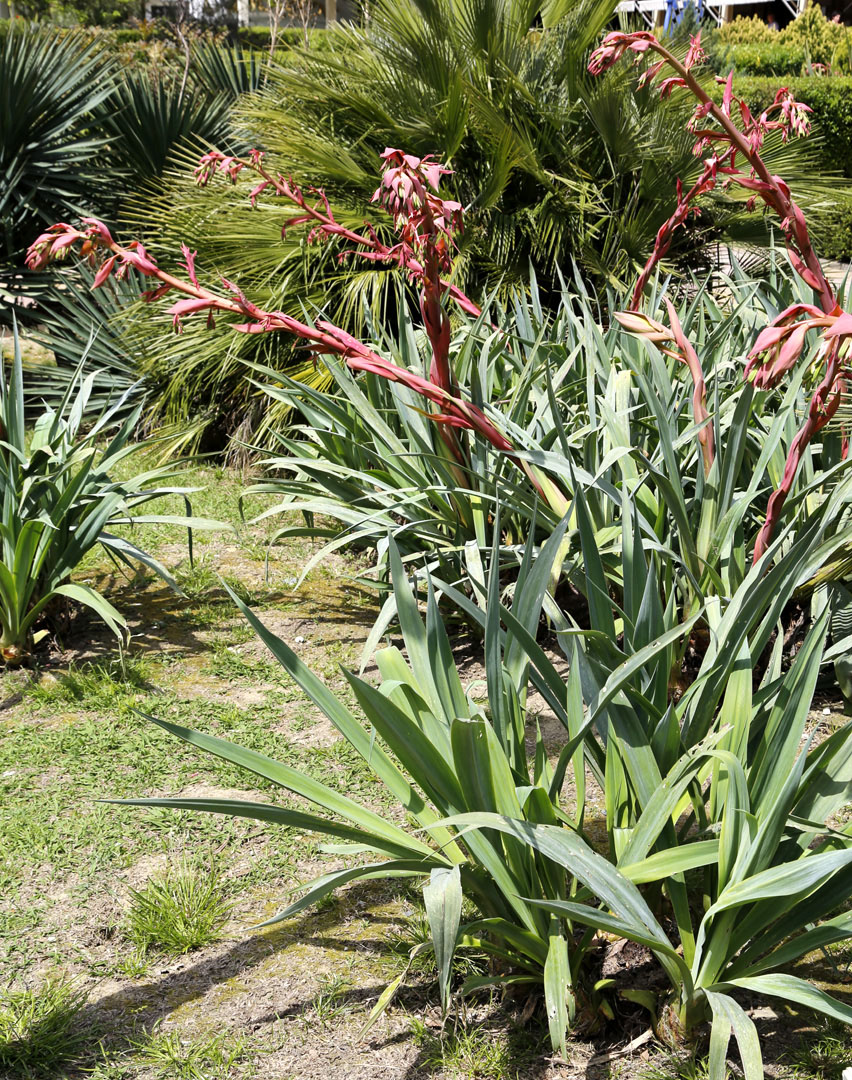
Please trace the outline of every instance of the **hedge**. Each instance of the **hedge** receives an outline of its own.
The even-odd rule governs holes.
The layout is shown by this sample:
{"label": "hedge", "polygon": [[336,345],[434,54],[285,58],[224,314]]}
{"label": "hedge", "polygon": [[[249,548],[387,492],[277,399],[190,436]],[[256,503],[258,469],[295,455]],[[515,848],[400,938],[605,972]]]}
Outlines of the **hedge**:
{"label": "hedge", "polygon": [[[268,50],[271,38],[271,32],[269,26],[259,25],[236,29],[233,33],[235,40],[244,47]],[[304,46],[304,35],[301,28],[289,26],[280,28],[276,43],[276,49],[298,48]],[[326,41],[324,28],[313,28],[308,30],[309,46],[312,50],[323,51]]]}
{"label": "hedge", "polygon": [[[760,42],[724,46],[716,49],[712,55],[713,65],[721,74],[733,69],[738,75],[794,76],[800,76],[805,66],[806,56],[803,46],[799,44],[786,44],[779,42]],[[811,57],[812,63],[816,59]]]}
{"label": "hedge", "polygon": [[[141,27],[126,27],[114,28],[92,27],[66,28],[52,27],[59,32],[78,31],[96,39],[106,47],[118,50],[123,46],[144,45],[154,42],[163,42],[175,45],[175,34],[170,24],[162,20],[156,20]],[[260,25],[241,28],[222,28],[216,31],[203,30],[201,35],[209,39],[220,40],[224,36],[247,48],[268,50],[271,36],[269,26]],[[302,46],[304,41],[303,31],[299,27],[287,26],[279,30],[276,48],[283,50]],[[325,28],[312,28],[308,32],[311,48],[321,52],[325,44]],[[0,41],[4,38],[13,20],[9,19],[0,19]]]}
{"label": "hedge", "polygon": [[[852,77],[819,77],[811,76],[783,80],[794,97],[811,107],[814,133],[818,140],[814,144],[819,167],[829,174],[852,177]],[[827,257],[846,260],[852,258],[852,189],[849,194],[839,191],[834,209],[822,215],[812,223],[819,252]],[[734,90],[746,101],[753,113],[761,112],[772,103],[780,84],[777,77],[737,77]]]}

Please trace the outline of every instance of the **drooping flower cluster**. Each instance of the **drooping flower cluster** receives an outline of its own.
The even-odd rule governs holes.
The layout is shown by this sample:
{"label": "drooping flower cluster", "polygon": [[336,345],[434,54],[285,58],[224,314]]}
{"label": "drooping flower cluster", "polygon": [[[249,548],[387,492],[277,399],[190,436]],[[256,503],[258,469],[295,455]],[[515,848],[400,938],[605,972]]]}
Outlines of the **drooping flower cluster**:
{"label": "drooping flower cluster", "polygon": [[205,188],[217,173],[227,176],[232,184],[236,184],[236,179],[245,168],[259,168],[263,161],[263,150],[248,150],[248,162],[231,154],[222,153],[218,150],[212,150],[203,155],[195,170],[195,179],[201,188]]}
{"label": "drooping flower cluster", "polygon": [[[753,377],[754,385],[760,389],[770,389],[776,386],[795,365],[802,353],[808,331],[821,330],[823,348],[832,346],[836,339],[852,337],[852,315],[837,308],[835,313],[827,315],[817,306],[809,304],[796,304],[787,308],[766,328],[758,336],[749,354],[744,374],[746,378]],[[804,319],[799,319],[803,315],[811,316]]]}
{"label": "drooping flower cluster", "polygon": [[[411,233],[392,245],[384,243],[370,224],[362,234],[337,222],[324,190],[311,188],[307,193],[316,200],[313,204],[293,179],[270,173],[263,164],[264,152],[251,150],[246,159],[225,155],[215,150],[203,156],[195,173],[198,184],[205,186],[218,172],[235,182],[243,170],[252,170],[261,180],[248,194],[253,207],[267,190],[297,207],[300,211],[282,224],[282,238],[293,227],[305,224],[313,225],[306,237],[310,244],[328,236],[341,239],[353,246],[337,254],[340,261],[354,254],[364,260],[399,267],[416,283],[423,278],[423,242],[425,221],[414,221]],[[396,185],[397,206],[403,208],[406,185],[394,178],[406,174],[413,198],[427,195],[437,231],[436,240],[444,236],[438,247],[442,254],[442,269],[448,270],[452,236],[462,230],[462,209],[460,204],[438,198],[427,187],[439,184],[440,177],[451,171],[428,158],[420,159],[389,148],[382,156],[389,166],[372,201],[387,205],[380,193],[386,189],[385,180]],[[456,286],[441,280],[440,285],[442,295],[447,295],[464,311],[475,318],[481,316],[481,308]],[[407,216],[418,217],[413,203]],[[387,208],[396,216],[393,206]]]}
{"label": "drooping flower cluster", "polygon": [[[64,258],[76,242],[81,242],[79,254],[84,256],[94,267],[99,249],[114,250],[114,241],[106,225],[97,219],[85,216],[80,222],[86,227],[82,231],[66,223],[57,223],[40,235],[29,247],[25,261],[28,268],[32,270],[42,269],[50,262]],[[141,243],[134,240],[124,249],[119,249],[115,254],[103,261],[96,274],[93,287],[100,287],[118,265],[116,276],[121,280],[131,267],[146,275],[156,272],[156,264]]]}
{"label": "drooping flower cluster", "polygon": [[[694,348],[685,340],[670,305],[671,331],[638,313],[644,290],[656,266],[668,252],[675,229],[684,224],[698,198],[720,183],[737,185],[753,193],[746,204],[752,209],[759,198],[778,215],[792,265],[805,283],[817,293],[820,305],[798,304],[786,309],[760,334],[749,355],[744,374],[760,389],[773,388],[800,359],[809,330],[819,331],[822,336],[816,359],[823,367],[822,376],[810,402],[808,416],[790,448],[783,479],[769,501],[766,520],[755,542],[755,560],[765,552],[793,483],[803,451],[811,439],[837,412],[850,371],[848,357],[852,340],[852,316],[841,310],[811,243],[804,215],[792,198],[787,183],[770,173],[760,155],[768,133],[780,131],[781,139],[810,133],[809,107],[796,101],[786,87],[779,89],[771,106],[755,117],[744,101],[734,95],[732,73],[725,79],[721,105],[711,100],[690,70],[704,58],[699,35],[692,39],[683,63],[649,32],[609,34],[592,55],[588,70],[594,75],[606,70],[629,51],[639,55],[651,51],[661,57],[645,70],[641,82],[650,85],[665,68],[675,72],[658,84],[662,97],[678,87],[688,89],[698,101],[688,127],[696,135],[695,155],[706,154],[700,177],[686,194],[679,180],[676,210],[658,231],[654,250],[637,281],[629,312],[616,317],[627,330],[659,343],[689,366],[694,381],[693,412],[696,425],[706,422],[703,373]],[[699,430],[706,473],[712,468],[713,443],[702,437],[710,425]]]}

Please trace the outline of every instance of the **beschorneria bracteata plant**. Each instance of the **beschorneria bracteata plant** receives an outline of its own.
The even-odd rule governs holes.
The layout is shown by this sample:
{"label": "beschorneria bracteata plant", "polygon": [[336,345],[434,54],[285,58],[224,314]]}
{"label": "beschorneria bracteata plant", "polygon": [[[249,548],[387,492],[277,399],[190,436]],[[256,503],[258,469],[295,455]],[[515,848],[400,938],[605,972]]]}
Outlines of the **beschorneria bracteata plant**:
{"label": "beschorneria bracteata plant", "polygon": [[770,173],[760,154],[767,133],[777,130],[786,141],[791,132],[800,136],[809,133],[808,106],[796,102],[786,88],[779,89],[772,105],[757,117],[733,91],[733,72],[725,79],[721,105],[713,101],[692,73],[705,59],[699,34],[692,38],[684,60],[680,61],[651,32],[610,33],[591,57],[588,70],[595,76],[613,66],[627,52],[658,55],[641,75],[640,84],[651,84],[664,72],[658,88],[664,98],[677,89],[687,89],[698,100],[688,127],[696,135],[695,155],[704,155],[702,173],[687,192],[678,179],[676,210],[657,232],[655,247],[636,283],[629,311],[615,315],[625,329],[660,344],[663,352],[686,363],[693,379],[693,419],[702,426],[699,435],[706,475],[714,461],[713,430],[706,407],[704,375],[697,354],[684,335],[671,304],[667,301],[671,325],[667,327],[639,312],[644,289],[658,263],[668,251],[674,231],[685,222],[699,198],[718,184],[735,184],[752,192],[747,205],[752,210],[758,198],[778,215],[792,266],[817,296],[817,304],[796,304],[784,310],[755,340],[743,374],[762,390],[776,386],[800,358],[809,329],[821,331],[822,342],[818,355],[822,375],[811,399],[805,421],[790,446],[781,482],[770,497],[765,520],[755,541],[754,561],[765,554],[793,483],[805,448],[836,413],[843,395],[852,333],[852,315],[841,309],[811,242],[805,218],[783,179]]}
{"label": "beschorneria bracteata plant", "polygon": [[182,244],[184,279],[162,270],[140,242],[119,245],[101,221],[83,217],[80,228],[60,222],[41,234],[28,249],[27,266],[38,270],[75,247],[98,268],[92,287],[100,287],[113,273],[121,279],[132,268],[158,284],[141,294],[146,301],[155,301],[174,291],[183,295],[168,310],[179,333],[185,317],[205,312],[210,326],[217,312],[248,319],[231,325],[233,330],[245,333],[287,332],[304,341],[312,354],[338,355],[351,369],[370,372],[392,382],[402,383],[437,407],[427,415],[438,424],[443,441],[458,466],[458,481],[464,485],[466,454],[455,433],[460,429],[474,430],[499,451],[509,455],[556,513],[565,514],[569,503],[557,485],[540,470],[514,455],[514,445],[479,407],[460,396],[450,361],[450,323],[442,302],[446,296],[471,317],[480,318],[482,309],[443,276],[450,271],[455,234],[462,229],[462,205],[439,197],[440,176],[451,171],[429,157],[421,159],[390,148],[381,155],[386,167],[372,201],[385,207],[393,217],[398,239],[392,246],[384,243],[369,223],[362,234],[338,223],[323,190],[309,189],[310,200],[296,183],[266,170],[261,151],[251,151],[246,159],[213,151],[202,157],[195,176],[203,186],[218,172],[235,182],[243,170],[253,171],[260,180],[248,195],[254,206],[259,195],[268,189],[294,206],[297,212],[283,224],[282,234],[295,225],[310,224],[309,242],[325,237],[340,238],[352,246],[338,255],[341,260],[352,254],[371,261],[398,266],[420,289],[421,311],[432,354],[428,379],[388,360],[338,326],[319,318],[313,326],[284,312],[263,310],[246,297],[239,287],[223,277],[226,296],[200,284],[195,264],[196,253]]}

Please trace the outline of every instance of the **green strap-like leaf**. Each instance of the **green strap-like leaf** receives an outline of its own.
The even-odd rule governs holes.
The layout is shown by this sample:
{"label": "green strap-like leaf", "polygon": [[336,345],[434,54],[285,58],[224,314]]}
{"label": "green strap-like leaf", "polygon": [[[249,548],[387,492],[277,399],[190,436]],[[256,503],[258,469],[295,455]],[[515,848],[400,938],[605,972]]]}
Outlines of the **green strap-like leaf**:
{"label": "green strap-like leaf", "polygon": [[238,800],[224,800],[197,798],[141,798],[137,799],[108,799],[102,801],[116,805],[154,807],[210,813],[263,821],[290,828],[334,836],[397,858],[409,858],[417,852],[412,845],[401,845],[388,841],[385,837],[326,818],[269,804]]}
{"label": "green strap-like leaf", "polygon": [[726,1052],[732,1028],[739,1048],[745,1080],[765,1080],[757,1028],[745,1012],[728,994],[704,990],[714,1016],[711,1031],[710,1064],[709,1080],[726,1080],[727,1071],[725,1065]]}
{"label": "green strap-like leaf", "polygon": [[566,1058],[566,1041],[569,1018],[568,997],[571,992],[567,942],[564,936],[556,931],[550,935],[547,957],[544,968],[544,984],[545,1002],[551,1045],[554,1051]]}
{"label": "green strap-like leaf", "polygon": [[724,985],[743,989],[780,998],[788,1002],[795,1002],[845,1024],[852,1025],[852,1006],[841,1002],[805,980],[789,974],[773,973],[733,979]]}
{"label": "green strap-like leaf", "polygon": [[459,930],[462,902],[462,891],[459,866],[449,868],[436,868],[431,871],[430,879],[423,889],[424,903],[430,928],[439,977],[439,983],[442,1006],[445,1012],[449,1006],[450,986],[453,959]]}
{"label": "green strap-like leaf", "polygon": [[382,836],[388,841],[424,856],[444,861],[424,843],[360,804],[296,770],[255,751],[244,748],[219,738],[182,727],[146,714],[140,714],[184,741],[216,756],[240,766],[293,792],[370,832]]}

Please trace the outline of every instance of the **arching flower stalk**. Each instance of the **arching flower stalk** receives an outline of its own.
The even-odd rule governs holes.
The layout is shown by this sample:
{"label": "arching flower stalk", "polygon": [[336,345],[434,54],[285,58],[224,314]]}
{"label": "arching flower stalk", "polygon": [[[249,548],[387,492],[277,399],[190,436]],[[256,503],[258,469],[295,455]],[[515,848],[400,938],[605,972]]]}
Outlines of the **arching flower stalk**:
{"label": "arching flower stalk", "polygon": [[[26,264],[34,270],[65,257],[74,248],[98,268],[93,287],[101,287],[113,272],[120,279],[132,268],[156,283],[141,296],[150,303],[172,292],[182,294],[168,309],[178,333],[184,318],[205,312],[210,326],[216,314],[233,315],[246,321],[230,324],[233,330],[244,333],[286,332],[302,340],[312,354],[339,356],[352,370],[368,372],[405,385],[437,408],[426,415],[438,425],[450,450],[459,462],[464,459],[454,431],[474,430],[499,451],[508,454],[554,511],[561,516],[569,504],[557,485],[541,471],[516,456],[513,444],[479,407],[459,396],[449,364],[449,323],[440,302],[447,294],[473,315],[480,309],[441,278],[440,273],[449,269],[453,235],[461,226],[461,206],[432,194],[444,169],[436,163],[389,150],[382,156],[388,166],[373,200],[389,206],[401,235],[399,243],[389,248],[379,242],[371,228],[366,238],[337,224],[322,192],[316,192],[325,210],[309,206],[298,188],[280,181],[287,189],[287,197],[305,212],[287,223],[287,228],[298,221],[316,221],[316,230],[361,244],[359,256],[396,263],[421,283],[421,308],[432,347],[432,362],[428,379],[390,361],[334,323],[319,319],[312,326],[283,312],[263,310],[248,299],[238,286],[223,277],[224,295],[200,284],[195,264],[196,253],[182,244],[186,280],[164,271],[137,240],[120,246],[103,223],[93,218],[83,218],[80,228],[61,222],[42,233],[28,249]],[[204,182],[212,170],[221,170],[233,178],[253,162],[261,169],[259,153],[249,161],[206,154],[199,173]]]}
{"label": "arching flower stalk", "polygon": [[673,234],[697,208],[696,201],[718,184],[735,184],[752,192],[747,205],[752,210],[758,199],[777,214],[793,269],[817,295],[818,305],[793,305],[778,316],[756,341],[743,374],[763,390],[774,386],[801,356],[809,329],[823,334],[818,359],[824,367],[804,424],[790,447],[782,481],[770,498],[765,521],[756,539],[753,558],[757,560],[765,553],[795,479],[804,449],[838,410],[848,373],[849,338],[852,334],[852,317],[841,310],[811,242],[806,221],[784,180],[770,173],[760,154],[767,134],[776,130],[784,138],[808,135],[810,107],[795,101],[787,88],[778,89],[773,104],[757,117],[733,91],[733,72],[723,82],[722,104],[714,103],[691,71],[705,59],[698,35],[692,38],[684,61],[678,60],[652,33],[643,32],[609,34],[591,57],[588,70],[595,75],[613,66],[626,53],[653,53],[660,57],[647,67],[639,82],[651,85],[662,71],[669,72],[657,85],[663,98],[678,88],[686,89],[698,100],[688,128],[696,135],[695,156],[706,155],[700,177],[686,193],[678,179],[676,210],[658,231],[654,249],[637,281],[631,300],[631,311],[616,316],[627,330],[668,345],[663,351],[687,364],[694,380],[693,414],[696,425],[704,423],[699,435],[707,475],[713,462],[712,431],[707,421],[703,375],[697,355],[674,319],[671,332],[637,314],[649,279],[670,248]]}

